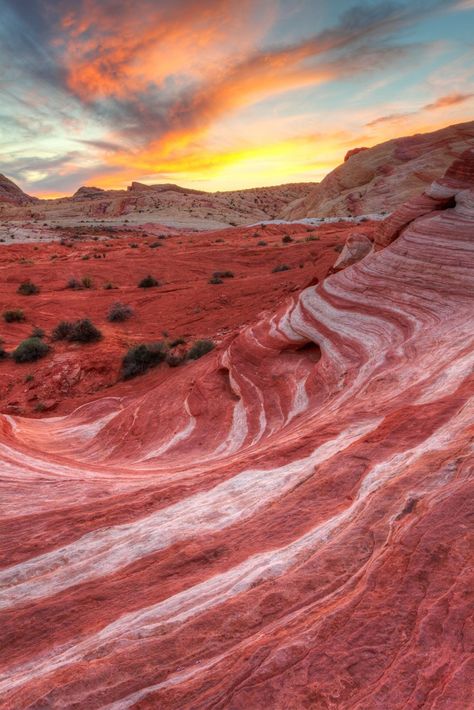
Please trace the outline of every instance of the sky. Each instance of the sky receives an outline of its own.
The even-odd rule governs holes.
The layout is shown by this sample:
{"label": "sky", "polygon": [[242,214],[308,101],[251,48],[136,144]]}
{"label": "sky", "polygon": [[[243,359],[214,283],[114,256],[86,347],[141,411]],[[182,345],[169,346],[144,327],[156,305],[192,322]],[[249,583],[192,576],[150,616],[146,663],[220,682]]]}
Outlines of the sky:
{"label": "sky", "polygon": [[0,0],[0,170],[30,194],[49,197],[71,194],[82,185],[122,189],[134,179],[148,184],[170,182],[206,190],[225,190],[302,181],[318,181],[343,160],[346,150],[473,119],[474,108],[474,0],[426,0],[353,2],[337,0]]}

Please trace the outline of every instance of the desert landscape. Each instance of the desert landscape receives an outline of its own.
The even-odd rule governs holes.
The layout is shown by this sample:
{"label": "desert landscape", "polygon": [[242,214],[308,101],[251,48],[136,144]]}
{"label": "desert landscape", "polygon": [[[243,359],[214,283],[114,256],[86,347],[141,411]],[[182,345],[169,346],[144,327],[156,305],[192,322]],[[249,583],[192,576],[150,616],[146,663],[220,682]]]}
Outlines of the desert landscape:
{"label": "desert landscape", "polygon": [[[299,156],[301,136],[295,134],[273,165],[276,137],[262,164],[263,136],[257,140],[249,177],[246,112],[265,99],[277,68],[283,75],[271,92],[271,101],[296,85],[322,101],[321,81],[335,90],[350,69],[371,76],[374,55],[426,19],[421,6],[344,6],[337,21],[310,2],[286,11],[276,2],[250,2],[237,9],[220,2],[137,3],[135,10],[116,0],[60,5],[28,0],[28,13],[5,0],[6,49],[10,33],[42,65],[34,82],[64,99],[58,143],[78,130],[75,102],[110,133],[81,140],[88,152],[45,156],[49,117],[43,104],[31,96],[25,66],[13,62],[23,104],[45,130],[26,133],[26,116],[14,126],[31,146],[27,157],[9,141],[0,170],[0,709],[319,710],[466,710],[474,706],[473,608],[474,264],[474,123],[468,114],[474,94],[462,83],[441,96],[419,97],[420,106],[390,105],[362,111],[363,130],[334,132],[335,162],[321,173]],[[451,30],[460,48],[473,3],[436,4],[430,22]],[[243,93],[239,149],[219,144],[218,106],[229,121],[239,112],[227,93],[237,86]],[[184,76],[215,75],[217,80],[183,100]],[[278,130],[288,131],[286,92],[271,114]],[[7,103],[0,125],[8,127],[9,100],[18,115],[9,87],[0,85]],[[300,32],[309,21],[322,24],[312,40]],[[374,37],[374,46],[362,68],[353,67]],[[202,57],[191,44],[197,16]],[[326,150],[319,128],[307,140]],[[131,135],[131,118],[139,122],[139,145]],[[169,90],[174,95],[165,115],[162,103]],[[88,151],[102,156],[99,170]],[[271,29],[272,49],[262,38]],[[443,117],[426,126],[426,115]]]}

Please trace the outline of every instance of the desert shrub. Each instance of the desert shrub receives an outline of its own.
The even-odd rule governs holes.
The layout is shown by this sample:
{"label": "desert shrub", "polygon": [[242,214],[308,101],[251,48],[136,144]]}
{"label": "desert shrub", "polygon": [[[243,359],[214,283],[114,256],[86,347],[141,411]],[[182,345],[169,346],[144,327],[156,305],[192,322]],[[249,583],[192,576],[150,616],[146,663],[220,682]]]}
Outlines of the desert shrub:
{"label": "desert shrub", "polygon": [[223,282],[223,281],[220,277],[214,276],[212,276],[208,281],[209,284],[215,284],[213,285],[222,284]]}
{"label": "desert shrub", "polygon": [[133,249],[136,249],[140,246],[136,243],[131,243],[130,242],[129,247]]}
{"label": "desert shrub", "polygon": [[104,284],[103,288],[106,290],[112,290],[116,288],[111,282],[108,282]]}
{"label": "desert shrub", "polygon": [[78,290],[82,288],[82,285],[80,281],[75,278],[70,278],[67,283],[66,288],[74,290]]}
{"label": "desert shrub", "polygon": [[263,240],[261,240],[257,242],[257,246],[267,246],[267,242]]}
{"label": "desert shrub", "polygon": [[33,295],[38,294],[40,290],[38,286],[37,286],[29,280],[28,280],[21,283],[17,290],[18,293],[22,295]]}
{"label": "desert shrub", "polygon": [[52,330],[52,338],[55,340],[65,340],[69,339],[73,329],[73,323],[69,321],[62,321]]}
{"label": "desert shrub", "polygon": [[290,270],[290,267],[284,264],[280,265],[278,265],[273,268],[272,273],[277,273],[286,271]]}
{"label": "desert shrub", "polygon": [[95,342],[102,338],[102,334],[98,328],[88,319],[81,319],[74,322],[62,321],[55,327],[52,333],[53,340],[66,340],[70,342],[78,342],[82,343]]}
{"label": "desert shrub", "polygon": [[142,279],[139,283],[138,286],[141,288],[149,288],[156,287],[160,285],[159,281],[150,275],[148,275]]}
{"label": "desert shrub", "polygon": [[25,317],[24,312],[20,309],[14,309],[10,310],[3,311],[3,317],[4,321],[8,323],[17,322],[21,322],[25,321]]}
{"label": "desert shrub", "polygon": [[146,344],[140,344],[129,349],[122,361],[121,375],[123,379],[130,379],[135,377],[144,373],[149,369],[156,366],[165,360],[167,355],[167,348],[165,344],[161,342]]}
{"label": "desert shrub", "polygon": [[290,243],[294,241],[292,237],[289,235],[285,235],[282,239],[282,243]]}
{"label": "desert shrub", "polygon": [[110,308],[107,315],[107,320],[110,322],[123,322],[128,319],[133,315],[133,309],[128,305],[119,302],[115,302]]}
{"label": "desert shrub", "polygon": [[93,288],[93,282],[91,278],[87,276],[81,279],[81,283],[82,287],[86,289],[90,289]]}
{"label": "desert shrub", "polygon": [[0,360],[6,359],[8,357],[8,353],[7,352],[4,348],[2,344],[0,342]]}
{"label": "desert shrub", "polygon": [[32,373],[29,373],[29,374],[25,376],[24,382],[27,383],[33,382],[34,381],[34,377]]}
{"label": "desert shrub", "polygon": [[337,245],[334,247],[334,251],[337,253],[341,253],[344,245]]}
{"label": "desert shrub", "polygon": [[191,347],[187,354],[187,358],[195,360],[198,359],[209,352],[214,348],[214,343],[210,340],[205,339],[201,339],[196,341]]}
{"label": "desert shrub", "polygon": [[172,353],[168,353],[166,356],[166,363],[171,367],[176,367],[183,363],[183,362],[185,358],[181,356]]}
{"label": "desert shrub", "polygon": [[20,343],[16,349],[12,353],[13,360],[18,363],[30,362],[35,361],[47,355],[50,349],[49,346],[40,339],[36,337],[30,337]]}
{"label": "desert shrub", "polygon": [[157,241],[158,242],[153,242],[149,244],[149,247],[152,248],[156,248],[161,247],[163,246],[161,242]]}
{"label": "desert shrub", "polygon": [[39,401],[35,404],[34,410],[37,412],[42,412],[46,410],[46,406],[43,402]]}
{"label": "desert shrub", "polygon": [[185,339],[179,337],[170,342],[170,347],[173,348],[179,345],[185,344]]}
{"label": "desert shrub", "polygon": [[233,278],[235,274],[231,271],[227,270],[228,271],[218,271],[214,272],[212,276],[216,278],[222,278],[220,279],[229,278]]}
{"label": "desert shrub", "polygon": [[42,339],[45,335],[45,331],[44,330],[40,328],[35,326],[32,330],[31,335],[30,337],[34,337]]}
{"label": "desert shrub", "polygon": [[86,254],[87,255],[83,255],[81,258],[81,260],[85,260],[83,261],[89,260],[90,256]]}
{"label": "desert shrub", "polygon": [[317,241],[320,239],[316,236],[311,234],[309,236],[305,237],[305,241],[308,242]]}

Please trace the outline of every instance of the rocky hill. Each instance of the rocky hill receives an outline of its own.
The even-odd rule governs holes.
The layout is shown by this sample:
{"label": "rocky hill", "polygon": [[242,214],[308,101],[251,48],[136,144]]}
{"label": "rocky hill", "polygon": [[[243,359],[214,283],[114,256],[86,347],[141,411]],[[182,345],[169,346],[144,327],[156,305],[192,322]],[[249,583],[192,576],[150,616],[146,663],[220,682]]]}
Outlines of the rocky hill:
{"label": "rocky hill", "polygon": [[25,193],[13,182],[4,175],[0,173],[0,203],[5,203],[13,205],[21,205],[30,204],[36,202],[36,198],[31,197]]}
{"label": "rocky hill", "polygon": [[421,191],[449,166],[453,159],[469,146],[474,146],[474,121],[446,127],[438,131],[390,140],[371,148],[360,148],[349,151],[344,162],[324,178],[309,194],[284,207],[280,215],[283,219],[298,219],[309,217],[351,216],[391,211],[408,199]]}

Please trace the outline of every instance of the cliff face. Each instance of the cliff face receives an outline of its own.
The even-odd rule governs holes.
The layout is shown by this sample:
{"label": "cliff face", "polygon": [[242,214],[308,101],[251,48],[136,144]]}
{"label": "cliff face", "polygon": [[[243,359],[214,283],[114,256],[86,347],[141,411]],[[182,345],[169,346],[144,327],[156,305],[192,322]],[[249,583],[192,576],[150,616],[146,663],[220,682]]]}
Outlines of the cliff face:
{"label": "cliff face", "polygon": [[470,146],[474,146],[474,121],[447,127],[436,132],[395,139],[368,149],[355,149],[347,153],[345,161],[318,184],[307,197],[290,204],[282,210],[281,216],[286,219],[297,219],[308,217],[350,216],[391,211],[418,194],[449,166],[455,157]]}
{"label": "cliff face", "polygon": [[452,710],[472,706],[472,658],[468,635],[472,589],[472,484],[473,384],[474,206],[473,151],[465,153],[428,192],[430,199],[450,200],[443,210],[403,208],[380,228],[384,248],[286,300],[279,308],[240,330],[204,359],[178,370],[143,395],[99,399],[68,416],[38,421],[4,416],[1,420],[1,485],[3,512],[1,588],[1,708],[53,707],[168,708],[327,708]]}

